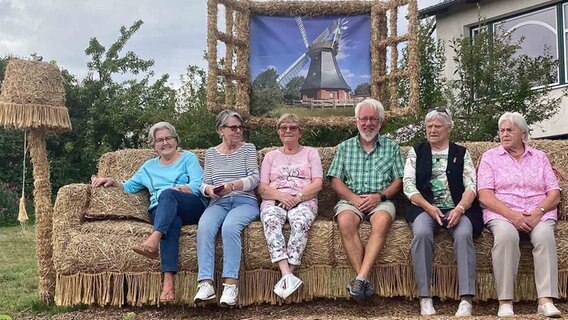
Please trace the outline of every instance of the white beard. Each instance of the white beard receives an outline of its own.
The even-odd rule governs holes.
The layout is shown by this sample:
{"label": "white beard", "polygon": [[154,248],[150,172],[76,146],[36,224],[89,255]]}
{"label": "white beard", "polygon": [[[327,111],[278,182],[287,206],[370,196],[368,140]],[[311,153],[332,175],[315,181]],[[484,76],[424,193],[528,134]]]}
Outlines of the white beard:
{"label": "white beard", "polygon": [[367,142],[371,142],[376,138],[378,133],[380,129],[375,129],[374,131],[369,134],[365,133],[363,130],[359,130],[359,133],[362,139]]}

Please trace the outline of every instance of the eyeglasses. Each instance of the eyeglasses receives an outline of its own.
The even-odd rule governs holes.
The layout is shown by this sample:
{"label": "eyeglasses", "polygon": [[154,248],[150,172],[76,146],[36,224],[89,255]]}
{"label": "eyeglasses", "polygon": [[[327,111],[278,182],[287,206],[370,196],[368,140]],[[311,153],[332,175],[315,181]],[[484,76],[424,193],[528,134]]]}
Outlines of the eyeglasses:
{"label": "eyeglasses", "polygon": [[299,130],[298,126],[284,126],[284,125],[279,127],[279,130],[283,132],[288,132],[286,131],[295,132]]}
{"label": "eyeglasses", "polygon": [[380,121],[380,119],[378,118],[357,118],[357,120],[361,123],[365,123],[370,122],[374,123]]}
{"label": "eyeglasses", "polygon": [[449,114],[447,110],[445,109],[447,108],[440,107],[430,110],[430,112],[432,111],[436,111],[440,113],[444,113],[449,116]]}
{"label": "eyeglasses", "polygon": [[237,130],[241,131],[241,132],[243,131],[245,127],[241,125],[225,126],[227,125],[223,126],[223,128],[227,128],[231,129],[232,132],[237,132]]}
{"label": "eyeglasses", "polygon": [[155,144],[163,144],[167,142],[168,143],[172,143],[176,138],[172,136],[166,136],[168,137],[160,138],[155,140]]}

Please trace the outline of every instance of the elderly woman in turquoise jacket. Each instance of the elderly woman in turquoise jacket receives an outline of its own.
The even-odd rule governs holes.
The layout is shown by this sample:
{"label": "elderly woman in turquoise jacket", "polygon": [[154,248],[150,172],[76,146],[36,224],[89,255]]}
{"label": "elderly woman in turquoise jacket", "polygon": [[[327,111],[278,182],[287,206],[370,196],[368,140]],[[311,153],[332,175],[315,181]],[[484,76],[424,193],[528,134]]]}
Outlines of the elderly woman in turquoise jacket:
{"label": "elderly woman in turquoise jacket", "polygon": [[201,194],[199,188],[202,182],[203,170],[195,154],[189,151],[177,151],[179,138],[175,129],[172,125],[166,122],[158,122],[149,129],[148,139],[149,143],[158,154],[158,157],[147,160],[131,178],[122,183],[108,177],[93,177],[91,183],[92,187],[118,187],[129,193],[135,193],[145,189],[149,191],[151,196],[148,211],[153,221],[153,227],[151,235],[142,243],[137,245],[132,248],[135,252],[148,258],[161,260],[161,271],[165,274],[160,299],[161,303],[175,301],[174,276],[178,269],[179,239],[182,225],[197,224],[206,206],[207,201]]}

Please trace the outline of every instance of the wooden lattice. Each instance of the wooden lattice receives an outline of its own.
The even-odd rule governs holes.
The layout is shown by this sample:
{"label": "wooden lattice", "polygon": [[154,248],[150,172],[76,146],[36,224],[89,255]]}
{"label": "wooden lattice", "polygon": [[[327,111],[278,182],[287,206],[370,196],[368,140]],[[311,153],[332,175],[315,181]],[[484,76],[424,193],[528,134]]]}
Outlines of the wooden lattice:
{"label": "wooden lattice", "polygon": [[[234,109],[246,117],[250,116],[249,108],[251,83],[249,72],[249,24],[251,15],[279,15],[302,16],[347,15],[369,14],[371,18],[371,97],[383,102],[387,105],[387,117],[400,116],[412,114],[418,110],[419,80],[418,53],[417,47],[418,15],[417,0],[388,0],[315,1],[311,0],[295,1],[216,0],[208,0],[208,48],[207,52],[208,64],[207,99],[208,110],[215,113],[226,108]],[[353,119],[349,117],[339,118],[335,117],[334,121],[326,121],[327,118],[319,119],[308,119],[307,123],[316,126],[353,126]],[[408,33],[400,36],[397,31],[398,9],[407,5]],[[400,106],[397,88],[401,79],[409,79],[409,103],[405,106]],[[408,52],[408,68],[404,70],[398,69],[397,62],[399,58],[397,45],[407,42]],[[220,5],[224,6],[226,27],[225,32],[219,31],[217,25]],[[273,126],[277,119],[266,118],[251,118],[252,125]],[[217,52],[217,45],[219,41],[225,44],[224,66],[219,66],[220,57]],[[224,83],[224,95],[219,94],[219,83]],[[390,47],[390,70],[387,70],[387,55]],[[384,100],[390,96],[389,102]]]}

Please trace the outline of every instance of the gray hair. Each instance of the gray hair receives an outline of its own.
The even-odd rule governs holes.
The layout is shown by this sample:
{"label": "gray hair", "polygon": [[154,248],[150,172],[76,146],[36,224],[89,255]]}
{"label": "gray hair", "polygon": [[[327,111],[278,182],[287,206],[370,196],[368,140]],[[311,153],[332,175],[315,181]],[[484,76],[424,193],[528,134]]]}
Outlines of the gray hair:
{"label": "gray hair", "polygon": [[527,141],[529,138],[529,129],[525,119],[523,115],[517,112],[506,112],[499,118],[498,123],[498,127],[500,128],[502,122],[506,120],[510,121],[513,125],[517,126],[525,135],[524,141]]}
{"label": "gray hair", "polygon": [[433,110],[428,112],[425,118],[425,124],[433,120],[438,120],[444,124],[444,126],[449,127],[447,128],[452,129],[454,124],[451,114],[446,108],[437,108]]}
{"label": "gray hair", "polygon": [[374,99],[368,98],[358,103],[355,108],[355,117],[357,117],[358,118],[361,107],[367,105],[371,107],[379,114],[379,118],[382,124],[383,122],[385,117],[385,113],[383,105],[378,101]]}
{"label": "gray hair", "polygon": [[230,117],[236,117],[243,125],[243,120],[242,116],[238,113],[232,110],[224,109],[226,110],[220,111],[216,117],[216,128],[218,129],[226,125]]}
{"label": "gray hair", "polygon": [[155,132],[162,129],[166,129],[170,131],[171,136],[175,138],[177,143],[179,143],[179,137],[174,126],[167,122],[159,122],[155,124],[149,129],[148,136],[148,141],[149,145],[154,146],[155,142]]}

